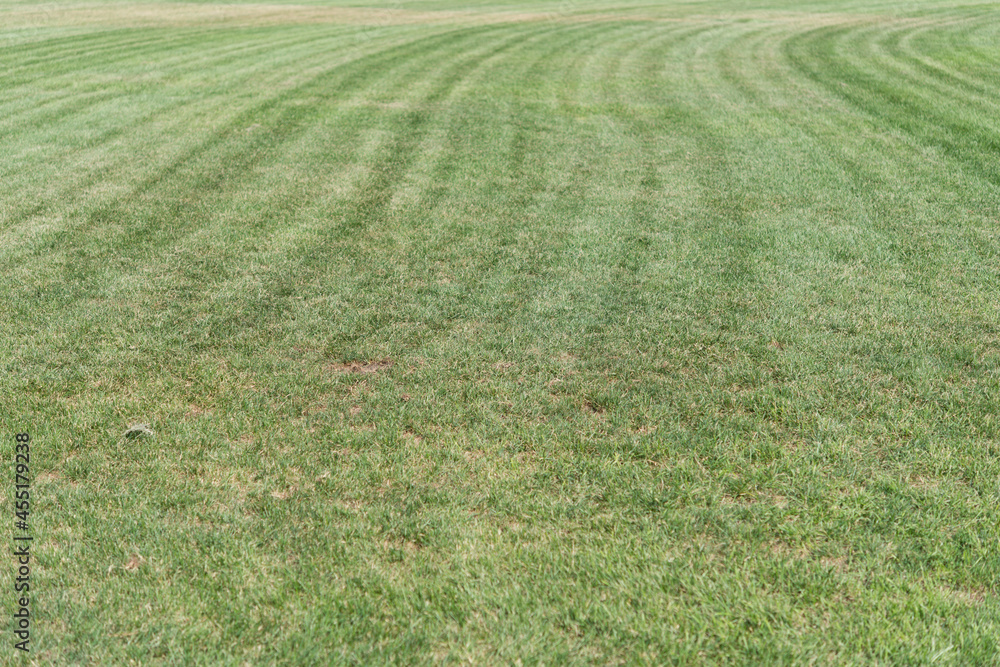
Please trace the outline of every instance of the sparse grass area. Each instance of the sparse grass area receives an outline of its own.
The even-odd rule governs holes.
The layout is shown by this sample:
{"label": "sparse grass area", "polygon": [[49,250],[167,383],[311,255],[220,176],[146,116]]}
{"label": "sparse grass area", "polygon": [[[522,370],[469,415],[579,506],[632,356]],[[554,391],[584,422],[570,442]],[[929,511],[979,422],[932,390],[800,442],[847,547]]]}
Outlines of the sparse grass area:
{"label": "sparse grass area", "polygon": [[[993,4],[780,2],[559,2],[31,3],[0,1],[0,431],[3,460],[12,461],[15,431],[33,435],[33,654],[36,664],[428,664],[1000,664],[1000,222],[1000,12]],[[4,610],[13,602],[10,562],[1,568]],[[0,661],[16,661],[6,633]]]}

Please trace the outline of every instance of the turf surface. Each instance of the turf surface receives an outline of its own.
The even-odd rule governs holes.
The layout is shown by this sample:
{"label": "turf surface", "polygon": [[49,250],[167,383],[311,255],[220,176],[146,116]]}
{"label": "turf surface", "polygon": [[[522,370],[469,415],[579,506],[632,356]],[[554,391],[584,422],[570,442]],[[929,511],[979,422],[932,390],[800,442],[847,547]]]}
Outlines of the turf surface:
{"label": "turf surface", "polygon": [[[991,3],[518,1],[346,3],[16,2],[0,0],[0,453],[13,462],[15,432],[31,433],[32,649],[37,664],[584,664],[1000,664],[1000,225],[1000,11]],[[0,575],[3,606],[13,614],[13,558]],[[0,662],[19,657],[4,644]]]}

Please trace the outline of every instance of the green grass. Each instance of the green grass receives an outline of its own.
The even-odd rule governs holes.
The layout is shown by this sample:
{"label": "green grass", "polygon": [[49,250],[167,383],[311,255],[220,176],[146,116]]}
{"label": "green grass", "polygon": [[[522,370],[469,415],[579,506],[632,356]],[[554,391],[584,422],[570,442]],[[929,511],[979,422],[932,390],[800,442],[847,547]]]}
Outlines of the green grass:
{"label": "green grass", "polygon": [[[37,664],[935,664],[1000,664],[1000,56],[1000,9],[989,3],[616,2],[612,0],[252,4],[248,3],[2,2],[0,17],[0,453],[13,462],[15,432],[32,434],[32,655]],[[12,557],[0,575],[4,614],[13,613]],[[21,663],[5,631],[0,661]],[[123,436],[135,422],[149,423],[154,435]]]}

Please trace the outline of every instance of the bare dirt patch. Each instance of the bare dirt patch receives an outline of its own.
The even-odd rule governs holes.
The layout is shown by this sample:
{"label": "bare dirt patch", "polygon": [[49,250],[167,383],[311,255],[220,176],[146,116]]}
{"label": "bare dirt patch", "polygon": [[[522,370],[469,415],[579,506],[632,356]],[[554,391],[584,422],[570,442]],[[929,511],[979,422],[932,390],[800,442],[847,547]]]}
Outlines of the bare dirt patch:
{"label": "bare dirt patch", "polygon": [[145,562],[145,558],[138,554],[132,553],[127,563],[123,567],[126,571],[133,572],[139,569],[141,565]]}
{"label": "bare dirt patch", "polygon": [[336,373],[351,374],[371,374],[388,369],[393,366],[393,361],[389,359],[380,360],[365,362],[360,362],[356,361],[347,363],[343,362],[334,362],[325,366],[325,370]]}
{"label": "bare dirt patch", "polygon": [[418,445],[423,442],[423,438],[412,431],[406,430],[403,434],[403,439],[414,443]]}
{"label": "bare dirt patch", "polygon": [[206,409],[194,404],[190,404],[184,416],[190,419],[199,417],[203,415],[211,415],[213,411]]}
{"label": "bare dirt patch", "polygon": [[286,500],[293,496],[299,488],[295,485],[292,486],[282,491],[277,491],[279,490],[272,491],[270,495],[274,498],[280,500]]}

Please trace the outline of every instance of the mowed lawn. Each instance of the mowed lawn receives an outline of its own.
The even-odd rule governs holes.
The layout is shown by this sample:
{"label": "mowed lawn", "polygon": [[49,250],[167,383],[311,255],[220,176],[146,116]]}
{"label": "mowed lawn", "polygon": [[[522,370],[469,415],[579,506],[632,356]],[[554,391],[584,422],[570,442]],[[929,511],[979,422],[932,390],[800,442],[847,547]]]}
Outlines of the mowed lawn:
{"label": "mowed lawn", "polygon": [[[384,664],[1000,664],[1000,9],[994,3],[566,0],[241,3],[0,0],[0,440],[5,498],[14,499],[14,433],[31,434],[31,653],[24,660],[13,647],[15,557],[0,564],[0,663],[149,665]],[[13,544],[15,511],[8,501],[4,543]]]}

